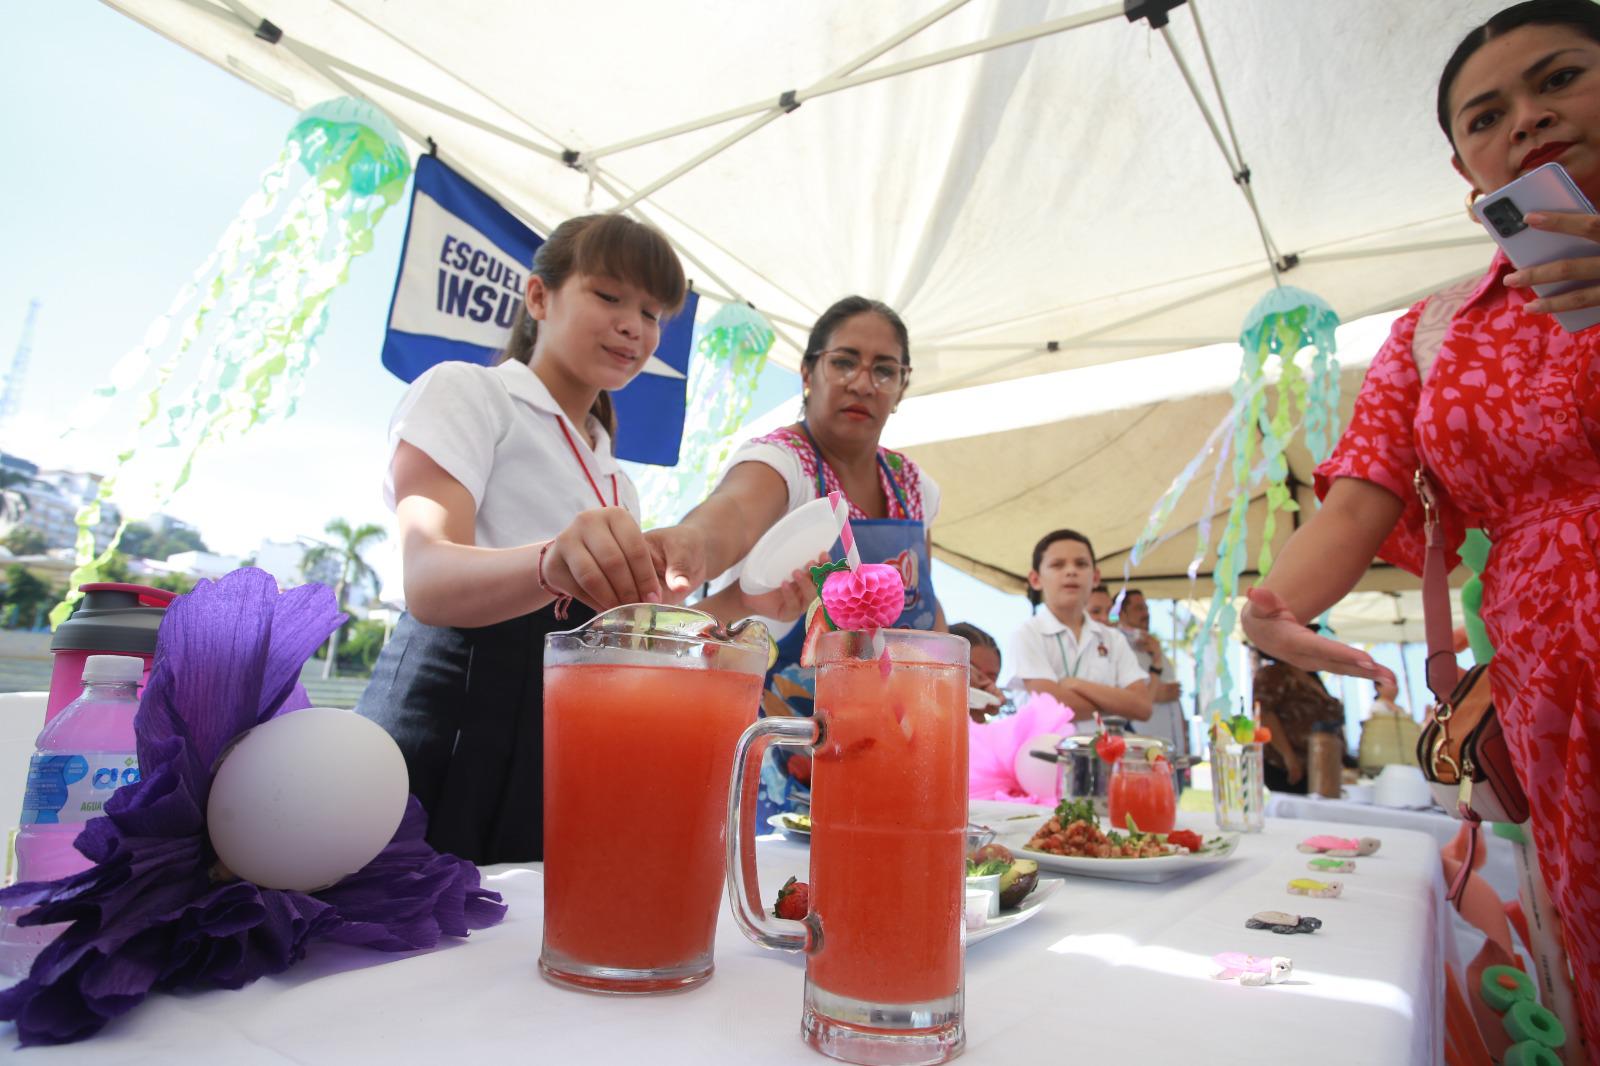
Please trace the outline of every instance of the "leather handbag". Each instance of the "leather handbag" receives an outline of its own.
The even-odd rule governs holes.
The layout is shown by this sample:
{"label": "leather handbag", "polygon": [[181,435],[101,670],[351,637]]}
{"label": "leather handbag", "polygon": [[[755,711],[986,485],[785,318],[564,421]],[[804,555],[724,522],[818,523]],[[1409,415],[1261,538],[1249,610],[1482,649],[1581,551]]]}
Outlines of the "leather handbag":
{"label": "leather handbag", "polygon": [[[1492,698],[1488,665],[1483,663],[1463,673],[1456,662],[1448,587],[1448,569],[1432,483],[1425,468],[1418,466],[1413,483],[1423,508],[1425,541],[1422,597],[1428,654],[1426,673],[1428,687],[1434,696],[1417,745],[1418,762],[1440,805],[1473,825],[1467,858],[1449,894],[1452,901],[1458,898],[1473,864],[1478,824],[1483,821],[1522,823],[1530,816],[1527,795],[1516,773]],[[1421,379],[1425,382],[1448,324],[1475,283],[1463,283],[1428,299],[1411,346]]]}
{"label": "leather handbag", "polygon": [[1432,492],[1425,469],[1417,470],[1415,484],[1423,504],[1426,541],[1423,582],[1423,609],[1428,648],[1427,683],[1435,699],[1428,712],[1418,743],[1418,761],[1440,804],[1468,821],[1526,822],[1529,802],[1516,775],[1490,692],[1488,665],[1483,663],[1462,674],[1455,660],[1447,582],[1447,566]]}

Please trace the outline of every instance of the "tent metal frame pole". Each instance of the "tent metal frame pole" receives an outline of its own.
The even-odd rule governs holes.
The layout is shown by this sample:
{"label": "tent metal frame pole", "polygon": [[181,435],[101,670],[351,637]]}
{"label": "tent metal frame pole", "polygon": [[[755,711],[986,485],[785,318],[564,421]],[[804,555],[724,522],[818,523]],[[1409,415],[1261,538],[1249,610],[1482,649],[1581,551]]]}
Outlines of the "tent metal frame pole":
{"label": "tent metal frame pole", "polygon": [[[670,220],[680,228],[731,260],[814,317],[814,314],[804,300],[741,258],[739,254],[733,252],[668,208],[655,201],[649,205],[653,212]],[[608,181],[607,192],[620,199],[617,190],[630,191],[630,186],[613,172],[602,171]],[[803,332],[810,331],[810,324],[763,310],[763,314],[774,322],[781,322]],[[748,302],[741,298],[737,298],[735,302]]]}
{"label": "tent metal frame pole", "polygon": [[[744,106],[704,118],[691,121],[580,154],[580,162],[597,160],[616,153],[654,143],[769,110],[782,113],[782,105],[769,96],[764,102]],[[950,0],[946,4],[894,34],[867,52],[822,78],[812,89],[851,74],[967,4],[971,0]]]}
{"label": "tent metal frame pole", "polygon": [[[515,116],[532,130],[558,148],[564,148],[561,139],[518,115],[517,110],[483,91],[431,56],[416,47],[364,13],[352,8],[346,0],[333,0],[335,5],[373,30],[379,33],[448,77],[464,88],[492,104],[507,115]],[[559,150],[551,150],[551,158],[557,161],[563,161]],[[537,148],[533,149],[542,153],[545,149]]]}
{"label": "tent metal frame pole", "polygon": [[[342,90],[357,98],[370,99],[362,89],[334,71],[320,64],[316,57],[323,55],[320,51],[302,43],[286,34],[279,42],[279,46],[287,49],[314,71]],[[420,146],[428,144],[430,139],[428,135],[407,121],[389,116],[399,130]],[[537,230],[548,233],[552,227],[529,212],[513,204],[506,208]],[[457,161],[451,165],[471,181],[485,189],[494,187],[468,166]],[[224,0],[240,18],[249,21],[250,13],[236,0]]]}
{"label": "tent metal frame pole", "polygon": [[[706,264],[678,241],[674,240],[668,234],[668,239],[683,257],[713,281],[734,295],[738,301],[754,309],[754,304],[739,294],[736,288],[730,285]],[[595,183],[619,201],[623,198],[621,192],[604,175],[594,174]],[[775,337],[782,340],[796,350],[803,353],[804,345],[797,342],[769,318]],[[627,210],[645,221],[649,221],[641,206],[631,203],[626,207],[617,207],[618,211]]]}
{"label": "tent metal frame pole", "polygon": [[[555,162],[562,162],[561,152],[473,115],[423,95],[396,82],[318,49],[285,33],[278,43],[316,72],[334,83],[351,95],[370,100],[371,95],[333,72],[339,70],[351,74],[373,85],[418,103],[452,119],[477,128]],[[241,23],[252,32],[263,20],[239,0],[221,0]],[[420,145],[427,145],[429,137],[406,131]],[[193,6],[207,7],[193,0],[181,0]]]}
{"label": "tent metal frame pole", "polygon": [[[619,205],[619,210],[625,210],[708,161],[798,107],[803,100],[838,82],[964,5],[971,0],[950,0],[943,7],[897,33],[828,75],[808,89],[784,94],[777,102],[769,103],[766,112],[634,193],[632,198]],[[586,157],[581,154],[575,166],[583,168]],[[586,158],[596,158],[598,153]]]}
{"label": "tent metal frame pole", "polygon": [[[688,125],[692,130],[761,111],[769,112],[673,169],[666,175],[642,188],[624,207],[647,197],[808,100],[974,55],[1055,34],[1123,15],[1122,4],[1115,4],[1082,14],[1049,21],[1030,28],[988,38],[868,72],[821,83],[809,89],[787,93],[777,102],[771,101],[715,116],[716,122],[708,120]],[[614,147],[579,156],[576,166],[583,167],[586,159],[593,159],[621,149]],[[655,136],[640,143],[662,139]]]}
{"label": "tent metal frame pole", "polygon": [[1281,284],[1279,263],[1283,258],[1268,230],[1250,185],[1250,173],[1241,156],[1237,158],[1230,152],[1214,117],[1205,102],[1199,87],[1167,25],[1158,29],[1171,54],[1220,151],[1230,168],[1234,182],[1243,194],[1258,230],[1274,284]]}

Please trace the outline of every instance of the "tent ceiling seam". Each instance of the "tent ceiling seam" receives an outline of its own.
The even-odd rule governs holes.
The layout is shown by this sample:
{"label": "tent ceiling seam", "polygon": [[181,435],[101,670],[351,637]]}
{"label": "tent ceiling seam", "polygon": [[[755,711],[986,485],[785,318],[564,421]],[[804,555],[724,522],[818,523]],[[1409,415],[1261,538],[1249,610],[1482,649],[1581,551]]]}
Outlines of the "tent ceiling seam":
{"label": "tent ceiling seam", "polygon": [[[1146,309],[1098,327],[1059,343],[1083,342],[1105,333],[1130,325],[1140,320],[1167,312],[1189,303],[1206,299],[1240,286],[1253,283],[1269,276],[1269,270],[1259,269],[1254,272],[1215,287],[1187,296],[1152,309]],[[951,389],[967,382],[1007,368],[1029,357],[1028,353],[1004,359],[941,383],[940,391]],[[1059,369],[1074,369],[1070,364]]]}

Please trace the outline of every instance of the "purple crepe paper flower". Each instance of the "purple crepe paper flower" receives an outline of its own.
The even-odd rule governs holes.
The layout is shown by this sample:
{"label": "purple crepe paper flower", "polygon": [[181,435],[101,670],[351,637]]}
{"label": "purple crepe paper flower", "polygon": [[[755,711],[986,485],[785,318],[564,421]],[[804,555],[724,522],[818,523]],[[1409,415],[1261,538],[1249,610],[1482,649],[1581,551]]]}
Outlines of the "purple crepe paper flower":
{"label": "purple crepe paper flower", "polygon": [[482,888],[473,864],[436,851],[423,840],[427,817],[413,796],[393,840],[368,866],[327,889],[312,894],[268,889],[238,879],[212,880],[216,859],[204,822],[215,764],[237,736],[265,720],[310,704],[297,681],[301,667],[344,617],[326,586],[308,584],[279,595],[274,578],[260,570],[242,568],[174,600],[161,624],[152,676],[134,721],[142,780],[118,789],[78,836],[75,847],[97,865],[59,881],[20,884],[0,892],[0,904],[34,907],[20,925],[72,924],[39,954],[28,977],[0,995],[0,1019],[14,1020],[22,1046],[81,1040],[140,1003],[151,990],[236,988],[293,965],[317,939],[399,953],[434,947],[442,935],[461,937],[498,921],[506,912],[498,894]]}

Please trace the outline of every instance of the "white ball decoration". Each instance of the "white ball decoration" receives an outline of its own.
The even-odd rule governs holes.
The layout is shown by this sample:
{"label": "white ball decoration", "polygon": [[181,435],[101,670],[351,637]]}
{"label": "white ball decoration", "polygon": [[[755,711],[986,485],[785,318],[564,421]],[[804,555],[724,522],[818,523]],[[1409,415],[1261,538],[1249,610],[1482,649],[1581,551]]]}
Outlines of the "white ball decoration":
{"label": "white ball decoration", "polygon": [[1061,734],[1041,734],[1030,739],[1020,747],[1015,756],[1013,770],[1018,783],[1028,794],[1039,797],[1058,799],[1059,776],[1057,764],[1035,758],[1031,753],[1035,751],[1054,753],[1058,742],[1062,739]]}
{"label": "white ball decoration", "polygon": [[377,724],[346,709],[308,708],[278,716],[247,732],[224,756],[213,781],[207,808],[208,833],[220,860],[232,874],[266,888],[308,892],[327,887],[369,864],[391,840],[403,816],[410,786],[404,759],[391,737]]}

